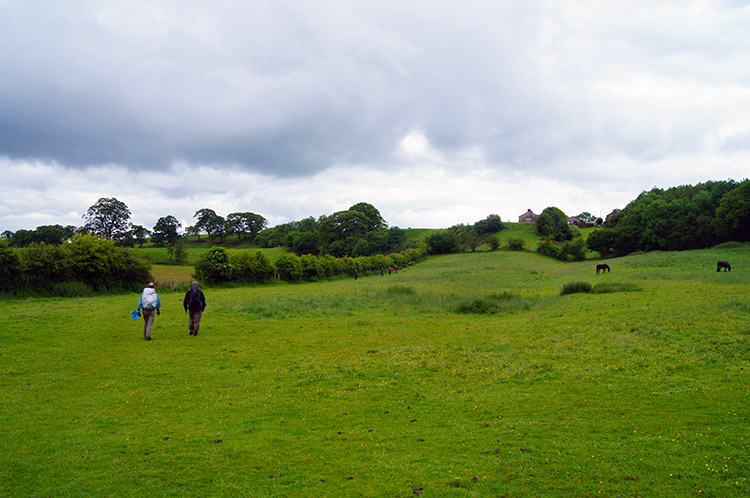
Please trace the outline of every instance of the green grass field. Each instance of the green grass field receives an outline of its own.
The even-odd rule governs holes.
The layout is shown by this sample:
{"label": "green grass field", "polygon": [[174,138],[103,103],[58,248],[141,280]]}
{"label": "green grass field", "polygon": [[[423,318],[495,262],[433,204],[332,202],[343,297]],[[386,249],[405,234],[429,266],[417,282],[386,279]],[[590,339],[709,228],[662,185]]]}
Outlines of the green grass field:
{"label": "green grass field", "polygon": [[[228,289],[205,289],[208,303],[199,337],[189,337],[180,293],[162,293],[163,307],[150,343],[142,340],[142,322],[129,318],[139,295],[0,301],[0,497],[80,496],[429,497],[746,497],[750,489],[750,244],[731,244],[705,251],[649,253],[608,260],[613,272],[595,276],[594,262],[564,263],[529,253],[502,251],[435,257],[391,276]],[[564,284],[577,281],[608,284],[625,292],[559,295]],[[460,305],[473,302],[501,303],[494,314],[457,313]],[[734,271],[716,273],[716,260],[729,259]]]}

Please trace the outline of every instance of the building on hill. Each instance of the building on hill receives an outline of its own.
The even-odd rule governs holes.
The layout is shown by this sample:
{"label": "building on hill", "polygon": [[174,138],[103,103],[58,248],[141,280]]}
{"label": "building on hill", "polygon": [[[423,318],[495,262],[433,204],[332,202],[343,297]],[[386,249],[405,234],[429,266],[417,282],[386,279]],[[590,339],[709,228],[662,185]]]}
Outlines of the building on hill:
{"label": "building on hill", "polygon": [[574,225],[580,228],[585,228],[583,227],[589,226],[584,221],[577,217],[573,216],[572,216],[568,218],[568,221],[569,225]]}
{"label": "building on hill", "polygon": [[519,222],[526,222],[531,223],[535,222],[538,217],[538,215],[534,213],[529,209],[528,208],[527,212],[519,216]]}

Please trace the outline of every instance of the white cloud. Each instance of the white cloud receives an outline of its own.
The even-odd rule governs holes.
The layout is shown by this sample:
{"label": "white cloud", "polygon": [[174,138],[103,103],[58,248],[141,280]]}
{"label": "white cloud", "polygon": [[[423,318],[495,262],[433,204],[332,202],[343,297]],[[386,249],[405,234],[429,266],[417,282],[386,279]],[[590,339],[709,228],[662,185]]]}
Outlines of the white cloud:
{"label": "white cloud", "polygon": [[135,222],[151,227],[158,217],[171,214],[190,224],[195,210],[207,206],[222,214],[246,209],[264,215],[273,223],[328,214],[361,201],[375,204],[391,224],[403,226],[444,226],[475,221],[493,212],[512,220],[526,210],[556,205],[568,213],[607,211],[631,201],[641,190],[716,179],[743,179],[750,150],[750,8],[744,2],[699,0],[670,2],[560,0],[555,2],[473,0],[469,3],[323,0],[310,5],[290,0],[243,2],[229,0],[143,3],[73,0],[67,3],[6,1],[0,8],[0,65],[0,162],[7,179],[0,202],[0,226],[20,229],[48,223],[80,224],[80,214],[100,197],[117,197],[132,209]]}

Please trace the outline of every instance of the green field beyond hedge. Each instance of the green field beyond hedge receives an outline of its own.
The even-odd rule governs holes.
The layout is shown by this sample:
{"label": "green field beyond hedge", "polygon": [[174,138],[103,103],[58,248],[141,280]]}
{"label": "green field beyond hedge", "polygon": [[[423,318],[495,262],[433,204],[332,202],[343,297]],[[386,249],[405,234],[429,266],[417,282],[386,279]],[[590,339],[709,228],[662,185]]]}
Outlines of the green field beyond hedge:
{"label": "green field beyond hedge", "polygon": [[[529,253],[502,251],[433,257],[399,274],[293,285],[282,283],[247,288],[206,289],[208,305],[199,337],[189,337],[180,293],[162,293],[163,309],[155,324],[152,343],[142,340],[142,322],[129,318],[139,294],[87,298],[0,301],[0,497],[42,496],[465,497],[691,497],[747,497],[750,491],[750,244],[730,244],[710,250],[643,254],[608,260],[612,272],[595,276],[595,262],[563,263]],[[606,283],[612,292],[559,295],[568,282]],[[732,262],[730,273],[714,271],[718,258]]]}

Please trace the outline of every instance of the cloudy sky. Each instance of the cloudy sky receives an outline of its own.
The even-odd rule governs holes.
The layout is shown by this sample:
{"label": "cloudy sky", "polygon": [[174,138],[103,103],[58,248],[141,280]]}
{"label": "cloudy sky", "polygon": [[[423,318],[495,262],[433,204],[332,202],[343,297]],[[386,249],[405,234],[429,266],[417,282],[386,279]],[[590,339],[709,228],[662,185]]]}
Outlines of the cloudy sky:
{"label": "cloudy sky", "polygon": [[189,225],[196,210],[209,207],[221,215],[244,210],[262,214],[272,225],[342,210],[360,201],[374,204],[392,227],[441,227],[474,222],[493,213],[513,222],[529,208],[536,212],[555,205],[571,216],[586,210],[599,217],[624,206],[644,190],[713,180],[746,179],[750,170],[750,6],[748,1],[510,0],[266,0],[45,1],[0,0],[0,230],[32,229],[45,224],[82,225],[81,215],[101,197],[115,197],[129,205],[133,222],[151,228],[159,217],[171,214]]}

